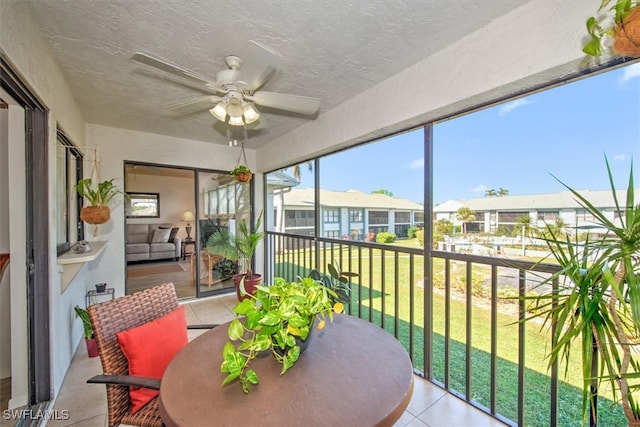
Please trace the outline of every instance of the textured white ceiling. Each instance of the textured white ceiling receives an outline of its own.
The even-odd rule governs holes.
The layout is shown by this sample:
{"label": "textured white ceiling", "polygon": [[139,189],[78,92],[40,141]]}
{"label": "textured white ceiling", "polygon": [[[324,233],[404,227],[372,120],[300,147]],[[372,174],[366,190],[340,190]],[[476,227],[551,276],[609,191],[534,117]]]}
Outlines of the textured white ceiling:
{"label": "textured white ceiling", "polygon": [[[162,105],[204,94],[176,77],[154,70],[130,60],[132,53],[142,51],[214,79],[216,72],[226,67],[224,57],[232,53],[250,61],[245,55],[250,40],[254,40],[274,51],[280,58],[278,73],[261,89],[321,98],[320,114],[427,57],[467,34],[485,26],[494,19],[527,2],[523,0],[406,0],[380,1],[358,0],[237,1],[137,0],[29,0],[29,5],[88,122],[110,126],[224,144],[228,142],[228,130],[206,111],[178,116],[164,112]],[[315,118],[261,109],[267,125],[261,130],[248,131],[247,147],[256,148]]]}

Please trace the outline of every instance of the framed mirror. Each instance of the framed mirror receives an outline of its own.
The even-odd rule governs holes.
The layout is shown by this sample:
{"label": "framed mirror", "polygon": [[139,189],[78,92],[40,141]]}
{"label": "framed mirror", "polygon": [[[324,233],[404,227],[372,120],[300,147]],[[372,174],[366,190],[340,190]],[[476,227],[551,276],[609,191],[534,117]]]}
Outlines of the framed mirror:
{"label": "framed mirror", "polygon": [[128,197],[127,206],[127,218],[159,218],[160,216],[159,193],[151,193],[127,192]]}

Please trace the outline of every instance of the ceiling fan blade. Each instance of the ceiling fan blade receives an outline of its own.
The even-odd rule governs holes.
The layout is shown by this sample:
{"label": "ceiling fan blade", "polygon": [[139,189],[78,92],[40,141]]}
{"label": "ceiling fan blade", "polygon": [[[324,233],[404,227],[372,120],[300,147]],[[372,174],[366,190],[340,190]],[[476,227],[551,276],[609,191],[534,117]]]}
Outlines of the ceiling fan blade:
{"label": "ceiling fan blade", "polygon": [[206,78],[194,72],[169,63],[166,61],[141,52],[137,52],[130,58],[133,60],[152,67],[178,76],[205,84],[215,84],[212,82]]}
{"label": "ceiling fan blade", "polygon": [[245,96],[245,98],[254,102],[259,105],[302,114],[309,115],[315,114],[318,110],[320,105],[320,99],[311,97],[263,91],[258,91],[252,96]]}
{"label": "ceiling fan blade", "polygon": [[219,96],[209,95],[184,100],[163,105],[165,110],[173,111],[177,111],[185,113],[189,113],[211,108],[215,103],[216,103],[223,99]]}
{"label": "ceiling fan blade", "polygon": [[277,56],[267,48],[254,41],[250,41],[250,47],[249,52],[244,61],[239,73],[238,80],[246,83],[249,90],[253,92],[262,86],[272,77],[276,70],[276,66],[279,62]]}

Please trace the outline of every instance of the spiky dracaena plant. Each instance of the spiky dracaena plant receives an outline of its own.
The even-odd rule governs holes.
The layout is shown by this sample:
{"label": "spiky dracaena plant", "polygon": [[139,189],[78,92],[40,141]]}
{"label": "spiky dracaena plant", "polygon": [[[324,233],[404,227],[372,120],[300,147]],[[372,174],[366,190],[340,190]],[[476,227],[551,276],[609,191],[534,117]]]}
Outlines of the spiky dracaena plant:
{"label": "spiky dracaena plant", "polygon": [[[557,361],[564,366],[566,375],[571,352],[576,341],[580,342],[583,372],[583,417],[586,418],[588,405],[593,403],[594,391],[590,386],[610,382],[615,398],[620,401],[630,426],[640,426],[640,409],[639,400],[635,393],[639,390],[640,366],[638,358],[633,353],[634,347],[640,343],[640,205],[635,203],[633,164],[631,167],[625,201],[622,205],[618,197],[609,163],[605,158],[615,209],[614,214],[615,220],[611,219],[584,196],[559,180],[574,195],[576,200],[594,219],[595,224],[605,232],[599,237],[582,241],[573,240],[568,236],[560,236],[548,226],[545,240],[552,255],[561,267],[560,271],[543,281],[542,285],[559,284],[552,287],[552,292],[534,298],[538,310],[531,317],[543,317],[546,325],[555,324],[549,356],[549,367]],[[597,349],[598,374],[592,373],[594,345]]]}

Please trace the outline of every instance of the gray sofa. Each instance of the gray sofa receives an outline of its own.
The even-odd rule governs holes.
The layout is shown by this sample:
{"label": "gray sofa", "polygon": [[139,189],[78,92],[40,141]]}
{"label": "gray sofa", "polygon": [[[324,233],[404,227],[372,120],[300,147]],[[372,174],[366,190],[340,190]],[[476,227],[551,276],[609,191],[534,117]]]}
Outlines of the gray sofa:
{"label": "gray sofa", "polygon": [[181,255],[181,251],[182,243],[181,238],[176,235],[178,228],[170,224],[126,224],[126,258],[127,262],[138,261],[168,259],[173,259],[177,261]]}

